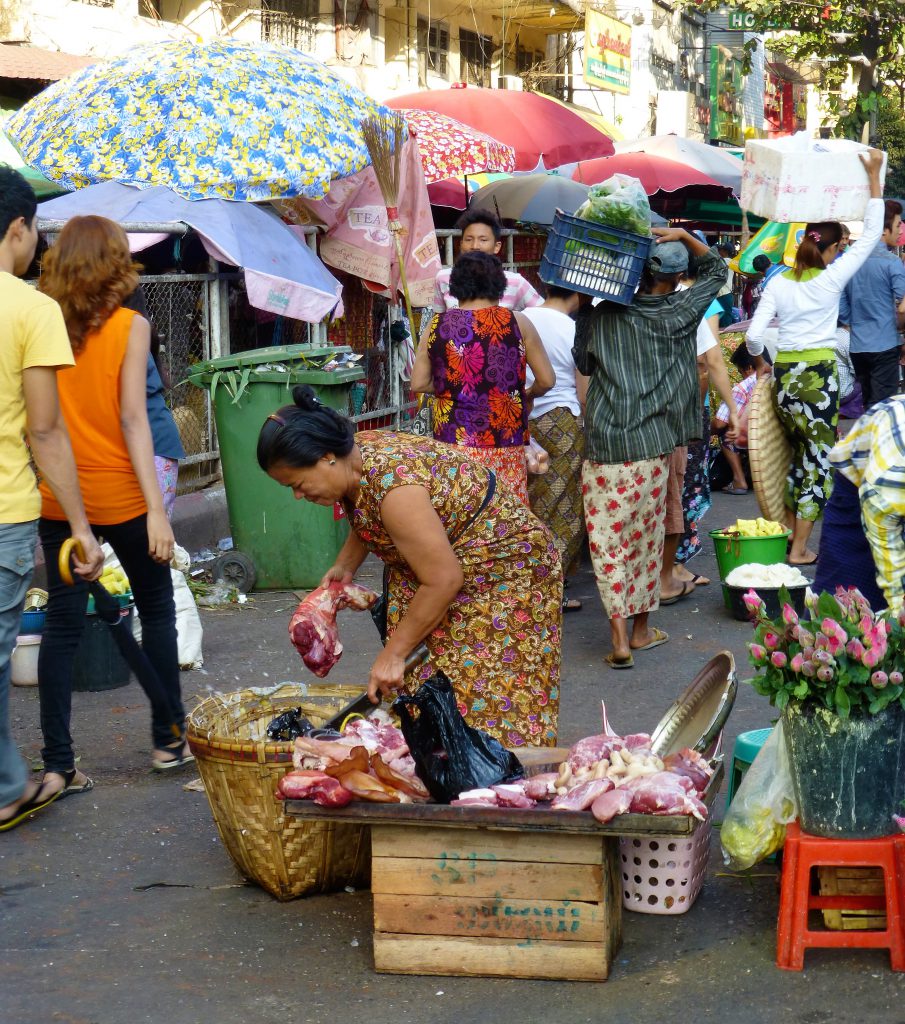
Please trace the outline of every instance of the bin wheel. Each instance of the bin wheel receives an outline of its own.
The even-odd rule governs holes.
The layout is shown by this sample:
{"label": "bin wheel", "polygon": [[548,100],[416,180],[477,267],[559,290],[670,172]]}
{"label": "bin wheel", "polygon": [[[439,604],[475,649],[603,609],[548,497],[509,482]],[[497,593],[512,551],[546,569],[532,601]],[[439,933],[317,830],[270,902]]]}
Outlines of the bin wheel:
{"label": "bin wheel", "polygon": [[232,551],[218,557],[214,563],[212,570],[213,579],[217,582],[222,582],[235,587],[244,594],[251,591],[256,583],[257,573],[253,562],[249,557],[238,551]]}

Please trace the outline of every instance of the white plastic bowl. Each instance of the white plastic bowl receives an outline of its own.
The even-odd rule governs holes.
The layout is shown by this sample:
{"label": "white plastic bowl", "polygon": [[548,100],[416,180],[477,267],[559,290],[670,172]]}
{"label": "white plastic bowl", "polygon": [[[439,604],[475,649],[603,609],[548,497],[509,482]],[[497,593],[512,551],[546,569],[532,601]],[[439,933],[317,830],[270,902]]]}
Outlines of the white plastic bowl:
{"label": "white plastic bowl", "polygon": [[17,642],[11,656],[10,666],[12,684],[19,686],[38,686],[38,659],[41,640],[41,635],[33,634],[25,634],[17,637]]}

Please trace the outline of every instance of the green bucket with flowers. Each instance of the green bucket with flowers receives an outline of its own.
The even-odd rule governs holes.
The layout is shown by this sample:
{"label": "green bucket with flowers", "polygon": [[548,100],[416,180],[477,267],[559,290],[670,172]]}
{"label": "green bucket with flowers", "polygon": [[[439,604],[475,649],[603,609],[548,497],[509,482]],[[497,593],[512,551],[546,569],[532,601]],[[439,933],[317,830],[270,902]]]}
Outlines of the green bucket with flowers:
{"label": "green bucket with flowers", "polygon": [[782,714],[801,828],[814,835],[841,838],[873,838],[905,830],[905,611],[875,613],[858,590],[838,588],[835,594],[808,595],[806,614],[799,618],[787,595],[780,594],[781,612],[777,618],[768,617],[765,606],[753,590],[744,599],[755,620],[755,638],[748,645],[750,661],[758,672],[750,681],[757,692],[769,698]]}

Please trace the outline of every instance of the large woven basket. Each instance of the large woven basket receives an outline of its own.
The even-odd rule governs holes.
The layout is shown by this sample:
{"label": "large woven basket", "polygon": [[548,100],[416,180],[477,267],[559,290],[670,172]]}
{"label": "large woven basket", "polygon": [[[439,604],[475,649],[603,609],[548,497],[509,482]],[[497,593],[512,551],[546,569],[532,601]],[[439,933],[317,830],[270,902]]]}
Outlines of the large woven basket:
{"label": "large woven basket", "polygon": [[792,458],[792,449],[776,411],[775,400],[775,380],[771,377],[765,377],[758,381],[751,399],[748,428],[748,449],[753,487],[763,517],[769,520],[784,523],[787,515],[786,497],[788,488],[787,479]]}
{"label": "large woven basket", "polygon": [[275,795],[280,778],[292,768],[292,743],[268,741],[265,728],[274,717],[296,706],[317,726],[361,694],[360,688],[354,687],[286,683],[271,689],[254,688],[207,698],[192,711],[187,720],[187,739],[197,762],[220,837],[240,872],[282,901],[306,894],[339,890],[348,885],[367,886],[370,867],[370,836],[368,828],[344,823],[298,821],[283,814],[283,804]]}

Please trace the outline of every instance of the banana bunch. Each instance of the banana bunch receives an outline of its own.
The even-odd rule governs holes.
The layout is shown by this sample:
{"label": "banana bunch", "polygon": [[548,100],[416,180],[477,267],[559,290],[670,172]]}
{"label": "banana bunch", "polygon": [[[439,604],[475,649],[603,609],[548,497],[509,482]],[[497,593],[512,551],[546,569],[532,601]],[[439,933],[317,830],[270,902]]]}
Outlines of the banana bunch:
{"label": "banana bunch", "polygon": [[735,524],[727,528],[726,532],[738,535],[742,537],[763,537],[780,535],[785,532],[784,526],[776,522],[766,520],[761,517],[755,520],[737,519]]}
{"label": "banana bunch", "polygon": [[105,568],[99,580],[99,581],[110,594],[117,595],[122,595],[130,592],[130,583],[124,571],[120,568]]}

